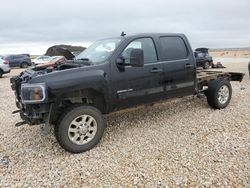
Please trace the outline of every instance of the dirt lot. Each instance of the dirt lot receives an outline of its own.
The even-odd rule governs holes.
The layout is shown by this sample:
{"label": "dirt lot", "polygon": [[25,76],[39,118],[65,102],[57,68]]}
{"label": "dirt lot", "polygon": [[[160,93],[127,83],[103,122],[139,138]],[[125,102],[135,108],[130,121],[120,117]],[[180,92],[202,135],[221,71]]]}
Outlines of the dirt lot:
{"label": "dirt lot", "polygon": [[[129,187],[133,186],[150,187],[172,187],[176,186],[189,187],[201,186],[214,187],[242,187],[250,185],[250,80],[247,74],[242,83],[232,83],[233,89],[233,95],[230,105],[224,110],[212,110],[207,104],[205,98],[201,99],[192,96],[157,104],[152,107],[141,107],[112,114],[108,116],[108,127],[101,142],[97,147],[86,153],[75,155],[67,153],[59,147],[52,132],[48,137],[42,136],[39,126],[30,127],[25,125],[15,129],[14,124],[20,120],[19,115],[12,115],[11,112],[16,109],[14,102],[14,95],[10,88],[9,78],[19,73],[21,69],[14,69],[11,73],[0,79],[0,112],[1,116],[0,129],[0,187],[119,187]],[[241,60],[234,58],[231,62],[227,61],[225,65],[228,70],[235,71],[247,72],[247,59]]]}

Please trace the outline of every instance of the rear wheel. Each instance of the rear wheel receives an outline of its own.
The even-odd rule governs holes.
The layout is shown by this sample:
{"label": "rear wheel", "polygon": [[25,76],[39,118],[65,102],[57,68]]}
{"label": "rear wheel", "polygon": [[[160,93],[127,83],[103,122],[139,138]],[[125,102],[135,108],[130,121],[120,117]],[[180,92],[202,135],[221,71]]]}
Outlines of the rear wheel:
{"label": "rear wheel", "polygon": [[67,110],[62,114],[58,124],[55,127],[55,135],[58,141],[62,148],[69,152],[74,153],[80,153],[91,149],[96,146],[99,142],[102,136],[106,126],[104,119],[101,112],[97,108],[90,106],[73,106]]}
{"label": "rear wheel", "polygon": [[213,108],[218,109],[225,108],[229,103],[231,99],[232,93],[232,88],[230,83],[229,80],[225,79],[217,79],[219,80],[214,80],[209,82],[208,86],[208,90],[206,91],[207,99],[208,104]]}
{"label": "rear wheel", "polygon": [[28,63],[24,62],[21,64],[21,68],[27,68],[28,67]]}
{"label": "rear wheel", "polygon": [[4,71],[0,70],[0,78],[2,78],[3,72]]}

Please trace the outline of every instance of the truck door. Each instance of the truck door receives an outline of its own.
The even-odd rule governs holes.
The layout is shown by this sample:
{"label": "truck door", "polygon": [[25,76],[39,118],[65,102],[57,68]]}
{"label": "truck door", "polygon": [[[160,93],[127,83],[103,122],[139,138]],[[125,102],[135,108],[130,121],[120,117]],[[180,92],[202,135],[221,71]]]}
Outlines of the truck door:
{"label": "truck door", "polygon": [[196,76],[196,66],[194,57],[193,52],[188,50],[192,48],[186,43],[184,39],[180,36],[163,36],[159,38],[159,43],[161,50],[161,61],[164,62],[164,81],[166,93],[165,97],[174,97],[183,96],[194,93]]}
{"label": "truck door", "polygon": [[134,48],[139,48],[143,50],[144,56],[144,66],[140,67],[124,66],[124,70],[117,67],[116,63],[112,63],[111,73],[111,77],[113,98],[115,102],[115,109],[123,108],[136,105],[137,104],[158,100],[163,94],[163,63],[159,62],[157,53],[153,39],[149,37],[133,39],[129,44],[125,47],[117,58],[121,57],[125,59],[125,64],[129,64],[130,51]]}

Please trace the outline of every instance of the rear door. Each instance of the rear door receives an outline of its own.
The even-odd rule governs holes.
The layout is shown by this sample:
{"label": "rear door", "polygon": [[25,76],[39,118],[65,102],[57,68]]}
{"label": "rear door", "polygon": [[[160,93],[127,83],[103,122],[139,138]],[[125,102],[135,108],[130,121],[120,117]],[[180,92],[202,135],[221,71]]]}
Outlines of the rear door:
{"label": "rear door", "polygon": [[21,56],[19,55],[14,55],[13,58],[13,66],[18,67],[20,66]]}
{"label": "rear door", "polygon": [[195,87],[196,70],[196,66],[194,56],[192,51],[189,51],[191,48],[188,43],[183,37],[179,36],[159,36],[159,43],[161,51],[161,61],[163,62],[164,70],[164,82],[166,94],[166,97],[173,97],[184,96],[189,94],[193,94]]}
{"label": "rear door", "polygon": [[122,57],[125,59],[125,63],[129,63],[129,59],[130,53],[132,49],[137,48],[143,49],[144,57],[144,67],[139,67],[125,66],[124,69],[119,69],[116,64],[117,63],[112,63],[111,75],[112,77],[112,90],[113,96],[115,103],[115,108],[123,108],[143,103],[152,101],[157,100],[163,95],[163,63],[159,62],[157,52],[155,46],[154,40],[150,37],[143,37],[145,38],[140,38],[130,41],[128,45],[124,48],[118,57]]}
{"label": "rear door", "polygon": [[9,62],[10,67],[15,67],[15,60],[13,55],[10,55],[6,57],[6,60],[10,61]]}

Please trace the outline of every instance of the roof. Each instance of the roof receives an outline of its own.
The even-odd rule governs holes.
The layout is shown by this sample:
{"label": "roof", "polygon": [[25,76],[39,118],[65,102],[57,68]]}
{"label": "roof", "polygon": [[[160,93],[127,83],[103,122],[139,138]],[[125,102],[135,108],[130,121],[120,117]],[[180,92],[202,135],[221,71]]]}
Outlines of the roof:
{"label": "roof", "polygon": [[136,34],[126,35],[124,37],[128,38],[131,37],[136,37],[151,36],[165,36],[163,35],[172,36],[186,36],[182,33],[140,33]]}

